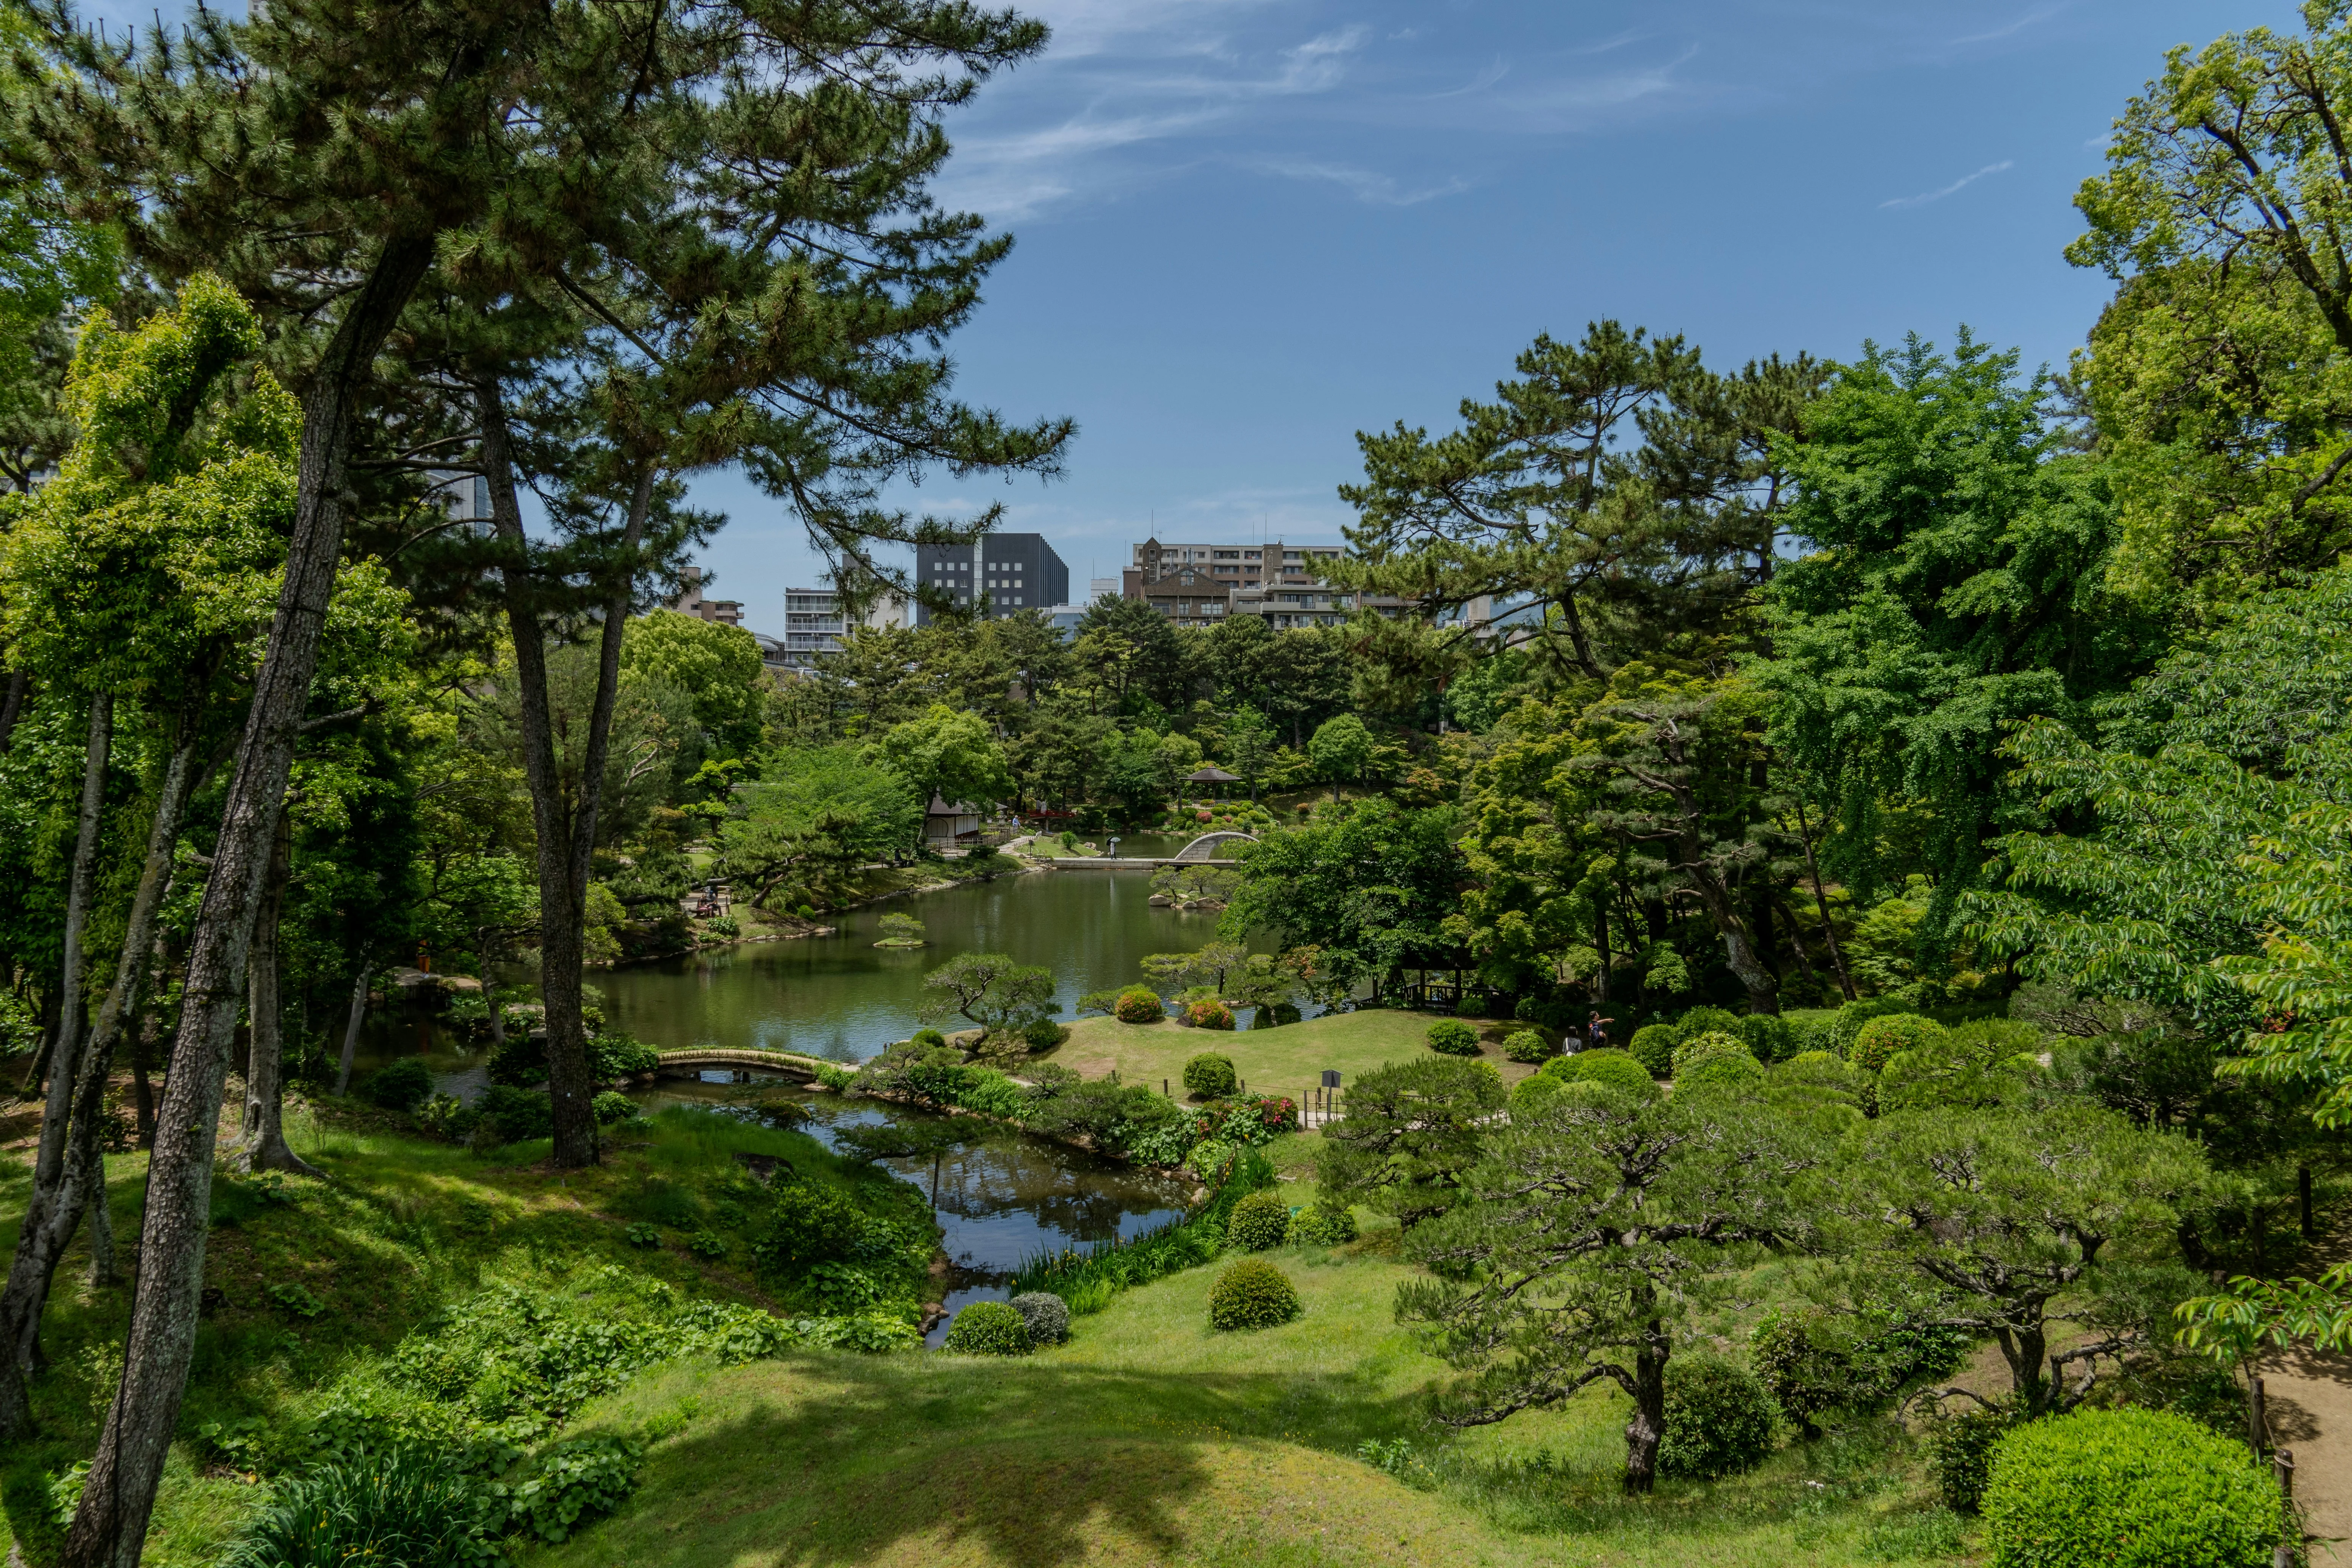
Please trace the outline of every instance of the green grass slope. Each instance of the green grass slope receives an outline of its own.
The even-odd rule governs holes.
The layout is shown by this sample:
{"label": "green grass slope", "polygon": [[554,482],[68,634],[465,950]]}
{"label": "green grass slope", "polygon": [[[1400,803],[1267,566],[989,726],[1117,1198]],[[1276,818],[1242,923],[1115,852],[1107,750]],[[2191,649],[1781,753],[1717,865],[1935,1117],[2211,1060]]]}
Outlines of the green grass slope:
{"label": "green grass slope", "polygon": [[[1070,1037],[1046,1058],[1095,1079],[1117,1070],[1122,1080],[1157,1087],[1165,1079],[1181,1094],[1181,1067],[1194,1055],[1209,1052],[1231,1057],[1252,1094],[1287,1095],[1295,1100],[1319,1082],[1323,1068],[1339,1069],[1346,1086],[1381,1066],[1430,1054],[1425,1035],[1439,1016],[1388,1008],[1323,1016],[1277,1028],[1227,1032],[1190,1028],[1170,1021],[1138,1026],[1098,1016],[1073,1023]],[[1465,1019],[1480,1031],[1485,1058],[1511,1083],[1535,1069],[1504,1058],[1500,1042],[1518,1024]]]}

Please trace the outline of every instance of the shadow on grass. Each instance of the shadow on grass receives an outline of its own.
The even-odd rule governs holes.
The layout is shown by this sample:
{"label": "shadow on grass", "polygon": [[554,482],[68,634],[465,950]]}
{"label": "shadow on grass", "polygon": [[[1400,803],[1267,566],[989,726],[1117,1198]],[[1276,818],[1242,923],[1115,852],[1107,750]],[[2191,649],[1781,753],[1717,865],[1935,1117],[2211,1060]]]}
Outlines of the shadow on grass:
{"label": "shadow on grass", "polygon": [[[733,1387],[709,1389],[690,1426],[655,1447],[631,1504],[556,1562],[719,1563],[764,1561],[812,1568],[875,1562],[951,1545],[984,1547],[990,1561],[1041,1568],[1080,1561],[1107,1535],[1125,1537],[1154,1559],[1181,1559],[1216,1489],[1265,1489],[1278,1438],[1329,1452],[1352,1449],[1349,1434],[1391,1434],[1418,1421],[1418,1397],[1373,1396],[1346,1374],[1329,1374],[1306,1401],[1295,1378],[1273,1375],[1133,1373],[1033,1362],[992,1363],[946,1358],[805,1358],[756,1364],[729,1374]],[[674,1381],[626,1395],[588,1426],[625,1425],[679,1392]],[[1386,1480],[1364,1470],[1360,1484],[1385,1489]]]}

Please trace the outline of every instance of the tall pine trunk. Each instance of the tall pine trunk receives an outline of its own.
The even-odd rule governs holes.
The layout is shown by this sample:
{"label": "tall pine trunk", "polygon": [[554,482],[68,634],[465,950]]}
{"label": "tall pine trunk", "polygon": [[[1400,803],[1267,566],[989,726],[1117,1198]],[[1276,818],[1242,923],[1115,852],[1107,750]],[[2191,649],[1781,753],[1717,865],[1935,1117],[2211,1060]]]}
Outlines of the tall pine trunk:
{"label": "tall pine trunk", "polygon": [[290,875],[290,816],[281,812],[247,965],[248,1054],[238,1168],[248,1173],[257,1170],[289,1171],[315,1176],[320,1173],[289,1149],[283,1133],[283,1085],[284,1061],[281,983],[280,929],[286,888]]}
{"label": "tall pine trunk", "polygon": [[122,1375],[59,1561],[68,1568],[136,1568],[184,1391],[202,1289],[213,1166],[228,1056],[242,1000],[245,963],[302,711],[307,703],[340,556],[346,461],[355,411],[376,354],[432,263],[434,237],[419,232],[390,239],[357,289],[305,390],[295,519],[281,592],[254,691],[190,952],[180,1021],[157,1121]]}
{"label": "tall pine trunk", "polygon": [[1850,975],[1826,900],[1825,890],[1803,805],[1801,800],[1796,805],[1801,842],[1804,847],[1809,875],[1812,887],[1818,913],[1823,923],[1825,940],[1841,991],[1846,1001],[1856,1000],[1858,994]]}
{"label": "tall pine trunk", "polygon": [[0,754],[5,754],[10,747],[15,729],[21,716],[29,694],[30,681],[27,673],[20,668],[8,673],[4,695],[0,695]]}
{"label": "tall pine trunk", "polygon": [[529,576],[528,554],[515,491],[510,441],[496,376],[483,374],[474,383],[495,524],[507,557],[501,574],[514,653],[525,770],[532,796],[541,896],[541,997],[544,1007],[553,1117],[553,1159],[560,1168],[587,1165],[598,1158],[593,1105],[594,1088],[582,1011],[585,904],[619,672],[620,646],[630,603],[635,557],[651,506],[656,474],[650,464],[640,474],[631,499],[614,584],[604,607],[597,683],[575,797],[567,799],[554,752],[544,637]]}
{"label": "tall pine trunk", "polygon": [[[1664,1372],[1671,1351],[1671,1339],[1654,1321],[1644,1343],[1636,1352],[1633,1372],[1633,1413],[1625,1429],[1627,1447],[1624,1484],[1627,1490],[1643,1495],[1654,1489],[1656,1474],[1657,1453],[1664,1427]],[[1642,1289],[1647,1305],[1654,1305],[1654,1291],[1646,1287]]]}
{"label": "tall pine trunk", "polygon": [[78,1167],[73,1120],[86,1033],[84,934],[94,890],[105,781],[111,752],[112,694],[100,691],[90,700],[85,755],[85,771],[68,886],[59,985],[60,1004],[58,1028],[48,1059],[47,1086],[34,1170],[34,1182],[5,1290],[0,1289],[0,1437],[16,1438],[30,1428],[30,1413],[25,1378],[38,1360],[38,1326],[56,1265],[81,1216],[68,1203]]}
{"label": "tall pine trunk", "polygon": [[358,1037],[364,1019],[373,966],[364,956],[355,979],[339,1057],[338,1068],[333,1092],[339,1098],[347,1094],[354,1062]]}

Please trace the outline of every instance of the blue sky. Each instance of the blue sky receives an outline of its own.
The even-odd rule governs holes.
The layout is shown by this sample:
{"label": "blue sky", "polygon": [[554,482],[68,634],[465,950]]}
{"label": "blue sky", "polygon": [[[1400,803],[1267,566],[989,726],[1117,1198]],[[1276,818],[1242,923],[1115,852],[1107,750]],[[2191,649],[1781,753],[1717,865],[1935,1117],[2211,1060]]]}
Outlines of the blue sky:
{"label": "blue sky", "polygon": [[[953,342],[964,397],[1021,417],[1066,413],[1081,428],[1061,482],[932,481],[908,499],[951,512],[1005,500],[1010,528],[1045,532],[1082,583],[1155,527],[1161,536],[1335,538],[1348,513],[1334,487],[1358,473],[1353,433],[1398,420],[1443,426],[1462,396],[1486,394],[1538,331],[1570,336],[1600,315],[1687,335],[1720,368],[1773,350],[1840,357],[1912,331],[1948,342],[1956,325],[2061,366],[2106,298],[2105,280],[2063,262],[2078,182],[2098,169],[2108,123],[2175,45],[2297,20],[2289,4],[2100,0],[1904,4],[1890,0],[1652,0],[1646,4],[1473,0],[1348,5],[1315,0],[1043,0],[1056,37],[1046,56],[991,85],[950,126],[960,149],[940,194],[1017,235],[974,323]],[[739,479],[711,476],[697,494],[733,518],[704,559],[757,630],[775,626],[783,589],[816,570],[796,523]]]}

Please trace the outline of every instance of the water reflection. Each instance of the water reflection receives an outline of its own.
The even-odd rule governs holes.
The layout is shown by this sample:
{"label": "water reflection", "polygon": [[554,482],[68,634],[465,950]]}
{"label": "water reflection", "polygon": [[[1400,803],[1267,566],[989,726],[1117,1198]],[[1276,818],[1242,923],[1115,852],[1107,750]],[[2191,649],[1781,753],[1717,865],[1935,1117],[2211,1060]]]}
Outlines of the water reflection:
{"label": "water reflection", "polygon": [[[953,1269],[944,1300],[950,1313],[974,1300],[1005,1300],[1010,1272],[1033,1253],[1131,1236],[1181,1215],[1190,1186],[1066,1146],[961,1118],[974,1141],[932,1160],[885,1159],[877,1163],[929,1192],[937,1182],[936,1215],[943,1232],[941,1247]],[[759,1099],[790,1098],[810,1114],[804,1130],[833,1148],[837,1129],[912,1120],[941,1120],[908,1108],[809,1092],[781,1079],[757,1085]],[[632,1094],[647,1110],[682,1103],[752,1114],[745,1089],[726,1084],[667,1081]],[[929,1336],[936,1345],[947,1331],[945,1320]]]}

